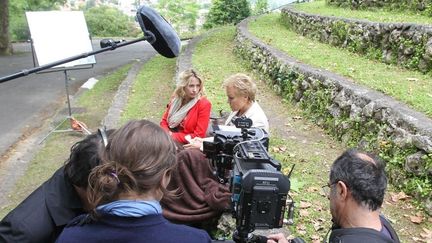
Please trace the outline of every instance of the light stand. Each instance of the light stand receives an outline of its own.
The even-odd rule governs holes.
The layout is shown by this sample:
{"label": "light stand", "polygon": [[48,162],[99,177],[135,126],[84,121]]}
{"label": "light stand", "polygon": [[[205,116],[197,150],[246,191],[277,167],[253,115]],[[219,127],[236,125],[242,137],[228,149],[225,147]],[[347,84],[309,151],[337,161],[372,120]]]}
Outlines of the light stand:
{"label": "light stand", "polygon": [[[88,130],[86,125],[83,123],[75,119],[72,115],[70,100],[69,87],[69,77],[65,68],[63,71],[64,72],[65,80],[65,87],[67,100],[68,112],[68,116],[65,118],[38,143],[42,143],[48,136],[55,132],[72,132],[76,131],[78,132],[82,132],[88,135],[92,132]],[[59,127],[67,121],[71,122],[70,123],[70,127],[72,128],[66,129],[58,130]]]}
{"label": "light stand", "polygon": [[[69,115],[66,119],[70,119],[73,130],[82,130],[85,132],[89,132],[85,126],[85,125],[76,120],[72,117],[70,105],[68,83],[68,79],[67,70],[60,68],[55,68],[56,66],[91,56],[110,50],[114,50],[117,48],[139,42],[144,40],[150,43],[157,52],[163,56],[169,58],[173,58],[178,56],[181,50],[181,43],[180,39],[175,31],[169,23],[153,9],[146,6],[140,6],[137,12],[136,18],[144,34],[144,36],[135,40],[118,42],[110,40],[101,41],[101,49],[99,50],[88,52],[77,55],[30,69],[25,69],[20,72],[0,78],[0,83],[24,76],[50,68],[54,67],[53,71],[63,71],[65,75],[65,83]],[[32,13],[27,16],[35,17]],[[42,30],[46,29],[44,24],[42,28]],[[56,129],[64,122],[63,121]]]}
{"label": "light stand", "polygon": [[[145,36],[134,40],[118,42],[110,40],[105,40],[101,45],[102,48],[98,50],[77,55],[61,60],[30,69],[25,69],[17,73],[6,76],[0,78],[0,83],[1,83],[17,78],[21,77],[26,76],[32,73],[39,72],[46,69],[52,68],[59,65],[90,56],[121,47],[132,44],[142,41],[147,41],[152,44],[155,40],[155,35],[148,31],[144,32]],[[69,132],[76,131],[83,132],[87,134],[91,134],[91,132],[87,129],[86,125],[79,121],[73,118],[71,109],[69,93],[69,78],[67,73],[67,69],[63,68],[54,68],[49,72],[58,71],[63,71],[65,78],[65,87],[67,99],[68,111],[68,116],[42,139],[40,142],[41,143],[50,135],[54,132]],[[71,127],[70,129],[57,130],[66,121],[70,121]]]}

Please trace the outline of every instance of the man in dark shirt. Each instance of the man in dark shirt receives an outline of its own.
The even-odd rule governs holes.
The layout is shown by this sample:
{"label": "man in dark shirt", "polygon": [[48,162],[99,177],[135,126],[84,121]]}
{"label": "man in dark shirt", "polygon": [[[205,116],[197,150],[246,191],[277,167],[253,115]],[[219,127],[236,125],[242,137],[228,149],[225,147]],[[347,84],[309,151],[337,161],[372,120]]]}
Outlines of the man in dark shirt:
{"label": "man in dark shirt", "polygon": [[45,182],[31,194],[19,205],[8,214],[0,223],[0,242],[18,242],[22,243],[27,242],[54,242],[65,226],[70,220],[84,212],[87,204],[85,193],[87,186],[88,176],[92,168],[98,165],[100,161],[98,151],[106,142],[106,135],[104,131],[100,130],[99,132],[88,136],[72,146],[70,157],[62,167],[56,171],[52,177]]}
{"label": "man in dark shirt", "polygon": [[[379,213],[384,199],[384,195],[387,187],[387,178],[385,174],[385,163],[378,158],[366,153],[360,152],[354,149],[350,149],[345,152],[335,161],[331,167],[329,182],[326,187],[327,195],[330,201],[330,209],[332,216],[333,225],[328,242],[333,243],[361,243],[365,242],[384,243],[398,243],[399,239],[391,224]],[[287,242],[286,238],[281,234],[267,236],[269,237],[268,243],[272,243],[276,242],[281,243]]]}

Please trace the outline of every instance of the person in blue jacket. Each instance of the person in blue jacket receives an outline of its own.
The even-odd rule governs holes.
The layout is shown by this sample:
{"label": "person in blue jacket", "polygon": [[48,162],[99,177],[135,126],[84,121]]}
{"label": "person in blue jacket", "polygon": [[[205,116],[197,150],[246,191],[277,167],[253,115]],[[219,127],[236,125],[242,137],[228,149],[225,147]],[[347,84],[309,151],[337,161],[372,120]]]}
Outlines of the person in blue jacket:
{"label": "person in blue jacket", "polygon": [[162,216],[162,209],[159,202],[163,196],[175,196],[175,191],[168,191],[166,188],[170,180],[171,174],[176,166],[176,145],[170,136],[161,127],[147,120],[135,120],[127,123],[113,133],[107,146],[101,155],[101,164],[92,170],[89,179],[89,186],[87,194],[91,209],[90,213],[75,218],[63,231],[59,237],[57,242],[63,243],[68,242],[133,242],[195,243],[212,242],[209,236],[205,231],[182,225],[178,225],[171,223]]}

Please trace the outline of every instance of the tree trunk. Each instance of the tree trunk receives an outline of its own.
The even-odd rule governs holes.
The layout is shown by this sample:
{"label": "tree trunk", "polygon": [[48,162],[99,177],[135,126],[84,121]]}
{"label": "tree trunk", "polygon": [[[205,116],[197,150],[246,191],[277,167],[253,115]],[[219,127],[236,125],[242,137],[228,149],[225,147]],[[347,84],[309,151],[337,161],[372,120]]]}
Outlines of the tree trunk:
{"label": "tree trunk", "polygon": [[0,55],[7,55],[11,54],[12,50],[10,41],[9,28],[9,10],[8,6],[9,4],[9,0],[0,0]]}

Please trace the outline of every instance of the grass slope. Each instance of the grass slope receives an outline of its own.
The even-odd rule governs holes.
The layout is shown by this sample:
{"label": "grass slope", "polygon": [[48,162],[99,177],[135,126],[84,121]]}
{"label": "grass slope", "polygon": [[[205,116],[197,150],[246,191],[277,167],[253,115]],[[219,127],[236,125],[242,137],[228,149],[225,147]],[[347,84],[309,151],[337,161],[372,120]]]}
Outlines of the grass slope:
{"label": "grass slope", "polygon": [[121,124],[131,119],[147,119],[159,124],[160,120],[175,86],[174,80],[175,70],[175,59],[168,59],[158,55],[150,60],[140,71],[133,86],[129,95],[128,102],[121,116]]}
{"label": "grass slope", "polygon": [[271,14],[260,17],[255,21],[252,21],[249,25],[249,30],[256,36],[266,43],[284,52],[302,62],[318,68],[322,68],[349,78],[354,82],[382,92],[394,98],[407,104],[413,108],[432,118],[432,77],[422,74],[418,72],[405,70],[397,67],[370,60],[357,54],[309,39],[289,30],[281,24],[280,19],[278,14]]}
{"label": "grass slope", "polygon": [[317,0],[319,1],[314,1],[303,3],[293,5],[295,9],[308,13],[317,14],[325,16],[331,16],[348,18],[355,19],[364,19],[377,22],[415,23],[420,24],[432,24],[432,18],[423,15],[406,12],[401,13],[401,12],[382,10],[384,9],[368,10],[354,10],[347,8],[341,8],[333,6],[326,5],[324,0]]}

